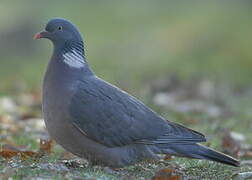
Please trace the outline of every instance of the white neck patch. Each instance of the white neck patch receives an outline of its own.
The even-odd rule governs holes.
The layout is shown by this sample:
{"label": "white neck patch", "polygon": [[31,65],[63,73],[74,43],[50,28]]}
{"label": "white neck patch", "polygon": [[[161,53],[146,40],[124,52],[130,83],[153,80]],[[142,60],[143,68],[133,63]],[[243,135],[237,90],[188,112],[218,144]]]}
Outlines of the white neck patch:
{"label": "white neck patch", "polygon": [[63,61],[70,66],[74,68],[81,68],[85,66],[85,61],[83,55],[82,55],[75,50],[74,49],[68,52],[63,54]]}

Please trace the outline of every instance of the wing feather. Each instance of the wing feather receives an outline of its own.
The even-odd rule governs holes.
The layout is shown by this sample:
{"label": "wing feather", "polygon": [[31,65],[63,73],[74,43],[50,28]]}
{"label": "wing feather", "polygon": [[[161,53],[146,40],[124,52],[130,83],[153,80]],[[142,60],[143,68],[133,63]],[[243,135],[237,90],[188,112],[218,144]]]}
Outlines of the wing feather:
{"label": "wing feather", "polygon": [[122,146],[134,143],[152,144],[177,143],[188,143],[205,141],[204,135],[175,123],[170,122],[165,120],[135,98],[129,95],[125,92],[95,76],[80,81],[77,91],[73,97],[70,106],[70,113],[75,126],[87,136],[96,141],[109,147]]}

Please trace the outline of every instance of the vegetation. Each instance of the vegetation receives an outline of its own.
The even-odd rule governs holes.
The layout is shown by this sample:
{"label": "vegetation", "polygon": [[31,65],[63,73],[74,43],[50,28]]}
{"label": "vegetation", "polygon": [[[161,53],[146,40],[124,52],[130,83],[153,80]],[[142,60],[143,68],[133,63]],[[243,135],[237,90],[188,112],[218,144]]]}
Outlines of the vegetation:
{"label": "vegetation", "polygon": [[[38,177],[46,179],[82,179],[86,178],[109,179],[138,179],[142,178],[151,179],[161,169],[172,169],[176,175],[183,179],[246,179],[252,171],[252,115],[251,111],[252,103],[251,84],[252,70],[252,38],[251,31],[252,27],[250,1],[204,1],[200,2],[192,1],[121,1],[65,1],[43,1],[39,2],[15,0],[11,2],[4,1],[0,3],[0,19],[1,23],[0,32],[0,52],[1,56],[0,73],[0,142],[2,147],[0,153],[0,178],[29,179]],[[236,168],[201,160],[192,160],[181,158],[174,158],[157,162],[145,162],[119,170],[113,170],[103,167],[90,165],[85,161],[65,152],[60,146],[54,144],[52,151],[39,158],[14,156],[7,160],[3,153],[13,150],[20,152],[26,151],[39,152],[39,139],[47,137],[41,114],[41,88],[42,78],[52,51],[52,45],[47,41],[33,41],[32,36],[44,26],[48,19],[54,17],[63,17],[75,22],[84,36],[88,61],[97,75],[134,95],[167,119],[184,124],[207,135],[209,141],[206,145],[241,158],[242,162],[242,168]]]}

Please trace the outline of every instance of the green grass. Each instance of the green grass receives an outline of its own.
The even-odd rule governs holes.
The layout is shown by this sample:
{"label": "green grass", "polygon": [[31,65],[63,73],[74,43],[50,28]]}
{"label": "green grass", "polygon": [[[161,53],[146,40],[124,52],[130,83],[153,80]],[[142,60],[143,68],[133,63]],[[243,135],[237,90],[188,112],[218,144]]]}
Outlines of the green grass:
{"label": "green grass", "polygon": [[[21,161],[15,158],[11,161],[1,161],[0,172],[9,167],[15,168],[11,175],[12,179],[17,179],[37,177],[53,179],[57,179],[79,177],[89,178],[94,177],[100,179],[118,179],[122,177],[133,177],[138,178],[143,177],[147,179],[153,176],[159,170],[165,168],[171,168],[175,170],[184,177],[195,179],[229,179],[237,173],[240,172],[248,172],[252,171],[252,167],[248,166],[243,166],[239,168],[232,167],[204,160],[195,160],[177,157],[168,161],[160,161],[155,163],[145,162],[124,168],[124,169],[118,171],[114,171],[104,167],[88,165],[85,161],[81,161],[80,167],[75,167],[67,166],[63,163],[61,154],[65,151],[58,145],[54,147],[54,153],[39,160],[35,161],[31,160]],[[234,108],[233,114],[231,117],[227,118],[222,117],[216,118],[211,117],[205,114],[197,113],[182,113],[172,112],[167,114],[164,109],[153,106],[154,109],[157,110],[167,118],[173,121],[179,122],[191,128],[198,130],[211,137],[207,145],[218,150],[221,150],[221,143],[223,135],[223,129],[228,129],[243,134],[246,138],[246,143],[252,144],[252,134],[248,127],[251,125],[251,113],[246,113],[251,106],[243,96],[234,97],[226,93],[225,102],[229,102],[229,106]],[[38,149],[38,142],[31,136],[27,136],[21,128],[13,139],[18,145],[26,145],[31,149],[35,150]],[[212,123],[217,123],[217,127],[213,128],[211,127]],[[246,95],[246,98],[251,98],[251,96]],[[192,118],[195,122],[191,122]]]}
{"label": "green grass", "polygon": [[[22,41],[18,38],[0,42],[0,96],[11,96],[40,89],[44,72],[52,51],[52,45],[47,41],[33,41],[32,37],[34,33],[41,30],[49,18],[56,17],[63,17],[71,20],[77,25],[84,36],[88,61],[93,69],[99,76],[136,96],[163,116],[169,120],[181,123],[189,127],[200,131],[211,137],[210,142],[211,147],[221,150],[221,138],[223,134],[223,129],[227,129],[241,133],[246,137],[246,143],[252,144],[251,118],[252,95],[248,93],[237,96],[229,92],[237,88],[250,88],[252,73],[251,69],[252,65],[252,38],[251,31],[252,27],[250,2],[233,1],[225,2],[211,1],[205,2],[159,1],[106,1],[102,2],[80,1],[74,3],[66,1],[43,2],[25,1],[20,2],[16,0],[11,2],[0,2],[0,18],[1,22],[0,37],[5,37],[5,33],[20,29],[26,23],[30,24],[32,28],[26,33],[18,34]],[[52,179],[74,178],[72,176],[93,177],[101,179],[117,179],[122,176],[129,176],[150,178],[158,170],[165,167],[171,167],[176,169],[192,179],[230,179],[235,172],[241,172],[252,171],[251,167],[234,168],[210,162],[176,158],[167,162],[158,162],[154,164],[144,163],[126,168],[118,172],[109,172],[106,168],[95,166],[87,166],[79,168],[70,168],[65,172],[40,168],[41,163],[51,163],[52,167],[60,165],[60,155],[63,150],[57,146],[54,154],[44,158],[38,162],[28,161],[20,162],[17,158],[10,162],[1,159],[0,168],[0,175],[5,174],[6,167],[14,168],[10,176],[14,179],[28,179],[34,177],[41,177]],[[193,78],[208,79],[221,85],[225,88],[219,91],[220,96],[233,114],[226,117],[211,117],[203,113],[179,113],[155,106],[152,101],[152,94],[146,90],[152,82],[160,78],[169,77],[175,74],[182,82],[190,82]],[[34,150],[38,149],[37,140],[21,131],[14,135],[9,134],[17,145],[26,145],[30,149]],[[212,124],[216,124],[217,128],[212,128]],[[26,44],[28,49],[22,49]],[[20,49],[26,52],[19,52]],[[192,123],[192,119],[197,123]]]}
{"label": "green grass", "polygon": [[[3,24],[0,31],[5,33],[22,27],[23,23],[28,23],[32,27],[27,34],[23,34],[22,43],[17,43],[19,39],[3,42],[1,63],[0,72],[0,92],[7,94],[12,93],[11,89],[16,89],[16,84],[24,82],[29,89],[40,87],[42,77],[51,54],[52,48],[48,41],[32,41],[33,33],[42,30],[48,19],[55,17],[64,17],[73,21],[79,28],[85,39],[88,61],[97,74],[107,80],[127,89],[134,91],[144,85],[145,80],[169,73],[176,73],[185,79],[200,75],[206,77],[243,85],[250,81],[251,74],[252,42],[251,30],[252,24],[250,20],[251,12],[247,3],[241,3],[233,1],[229,2],[227,7],[226,2],[178,2],[150,1],[144,2],[126,1],[122,2],[112,1],[98,3],[94,2],[84,2],[73,3],[64,1],[59,4],[57,1],[48,3],[34,4],[33,0],[21,4],[14,1],[15,3],[2,2],[3,9],[13,9],[12,22],[5,15],[5,11],[0,12]],[[29,45],[27,53],[19,52],[25,44]],[[36,15],[31,19],[30,14]]]}
{"label": "green grass", "polygon": [[[161,169],[166,168],[171,168],[176,170],[180,174],[184,177],[195,179],[212,179],[216,180],[221,179],[229,179],[237,173],[240,172],[247,172],[252,170],[252,168],[246,167],[236,168],[224,165],[214,163],[207,161],[190,160],[181,158],[177,158],[167,162],[158,162],[154,164],[146,163],[141,163],[134,166],[130,166],[123,169],[115,171],[108,168],[96,166],[86,166],[74,168],[69,167],[68,169],[63,162],[54,157],[47,157],[42,160],[38,163],[30,161],[21,162],[17,163],[11,165],[14,171],[12,175],[13,179],[27,179],[36,177],[52,179],[57,179],[79,177],[86,178],[111,179],[111,180],[126,177],[144,178],[149,179],[154,176],[155,172]],[[8,166],[4,163],[5,168]],[[3,165],[0,169],[4,169]]]}

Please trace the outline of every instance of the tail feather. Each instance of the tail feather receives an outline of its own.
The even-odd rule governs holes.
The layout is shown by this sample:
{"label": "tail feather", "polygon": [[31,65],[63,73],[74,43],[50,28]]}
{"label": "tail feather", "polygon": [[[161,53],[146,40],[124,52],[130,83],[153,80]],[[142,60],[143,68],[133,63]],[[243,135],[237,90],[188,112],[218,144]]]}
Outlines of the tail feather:
{"label": "tail feather", "polygon": [[236,166],[236,167],[240,166],[240,162],[236,159],[232,157],[222,153],[214,150],[205,146],[198,144],[187,144],[185,145],[169,145],[165,147],[163,146],[159,146],[159,150],[161,147],[161,152],[167,154],[171,154],[181,156],[198,159],[205,159],[218,162],[229,165]]}
{"label": "tail feather", "polygon": [[230,156],[220,152],[218,152],[212,149],[201,145],[197,145],[198,150],[196,156],[197,159],[197,155],[200,159],[205,159],[214,161],[230,165],[238,167],[240,164],[238,160]]}

